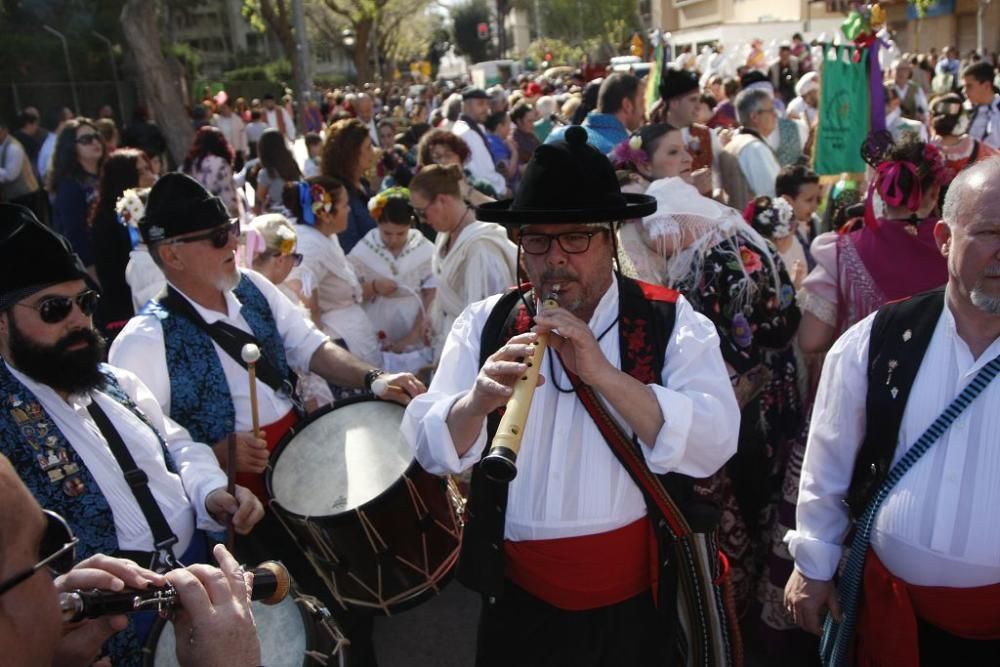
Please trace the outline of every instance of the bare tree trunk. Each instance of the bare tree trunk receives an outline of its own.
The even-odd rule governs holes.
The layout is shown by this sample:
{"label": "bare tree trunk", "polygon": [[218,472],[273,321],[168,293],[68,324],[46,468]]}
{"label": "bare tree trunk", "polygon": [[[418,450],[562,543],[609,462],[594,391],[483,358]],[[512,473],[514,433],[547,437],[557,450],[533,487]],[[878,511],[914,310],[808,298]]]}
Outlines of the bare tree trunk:
{"label": "bare tree trunk", "polygon": [[355,36],[355,43],[353,49],[353,58],[357,75],[357,81],[360,83],[366,83],[371,80],[370,57],[370,43],[372,23],[371,19],[366,18],[354,24]]}
{"label": "bare tree trunk", "polygon": [[142,82],[143,93],[149,107],[166,139],[170,153],[176,163],[180,163],[188,151],[193,137],[193,130],[189,115],[181,102],[181,95],[172,79],[160,47],[160,37],[156,20],[157,3],[150,0],[127,0],[122,10],[120,19],[125,37],[134,56],[139,70],[143,73]]}

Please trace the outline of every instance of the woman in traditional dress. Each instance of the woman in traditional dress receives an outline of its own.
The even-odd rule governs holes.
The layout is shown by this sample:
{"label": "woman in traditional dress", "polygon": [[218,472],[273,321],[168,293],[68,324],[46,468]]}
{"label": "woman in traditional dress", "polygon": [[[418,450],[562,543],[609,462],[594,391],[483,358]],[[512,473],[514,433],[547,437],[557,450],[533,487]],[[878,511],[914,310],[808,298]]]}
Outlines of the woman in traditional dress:
{"label": "woman in traditional dress", "polygon": [[234,150],[220,129],[211,125],[207,125],[198,129],[189,152],[182,165],[182,171],[201,183],[210,193],[220,198],[225,205],[231,218],[240,217],[241,209],[235,184],[233,166],[235,158]]}
{"label": "woman in traditional dress", "polygon": [[982,159],[997,155],[998,151],[968,134],[968,116],[964,113],[962,97],[955,93],[951,93],[934,98],[930,105],[931,116],[932,142],[941,153],[947,166],[956,174],[970,164]]}
{"label": "woman in traditional dress", "polygon": [[431,315],[431,321],[434,339],[435,359],[439,358],[441,349],[453,322],[467,305],[502,292],[516,283],[516,246],[508,239],[504,228],[495,224],[476,221],[474,208],[463,199],[461,187],[464,177],[460,166],[427,165],[416,175],[410,185],[411,205],[418,218],[430,224],[437,233],[432,264],[436,289]]}
{"label": "woman in traditional dress", "polygon": [[[254,218],[248,226],[243,241],[245,256],[245,264],[264,276],[295,304],[299,305],[303,316],[310,317],[310,313],[296,292],[287,285],[286,281],[294,267],[301,265],[304,256],[297,252],[297,237],[295,229],[282,214],[265,214]],[[297,393],[309,413],[333,402],[333,396],[326,382],[315,373],[298,373]]]}
{"label": "woman in traditional dress", "polygon": [[825,353],[841,333],[888,301],[904,298],[942,285],[947,281],[947,265],[933,238],[940,188],[950,180],[950,173],[940,152],[932,145],[910,138],[899,144],[870,142],[866,157],[875,171],[866,202],[864,222],[853,229],[824,233],[814,239],[810,250],[817,264],[806,278],[796,298],[804,316],[799,331],[799,343],[804,353]]}
{"label": "woman in traditional dress", "polygon": [[335,341],[348,349],[351,353],[376,367],[382,367],[382,359],[375,329],[362,307],[363,288],[335,236],[346,229],[349,210],[347,190],[344,185],[335,179],[325,176],[317,176],[306,180],[286,185],[284,193],[284,206],[295,216],[298,249],[303,255],[302,264],[293,269],[288,279],[288,286],[300,295],[309,308],[315,324]]}
{"label": "woman in traditional dress", "polygon": [[383,367],[388,371],[416,371],[434,361],[429,339],[429,314],[435,291],[432,266],[433,246],[412,224],[414,214],[409,202],[409,191],[404,188],[393,188],[382,192],[370,200],[370,212],[378,223],[354,248],[348,257],[362,283],[365,299],[363,307],[377,330],[383,351]]}
{"label": "woman in traditional dress", "polygon": [[[620,233],[623,271],[645,281],[658,283],[681,291],[694,307],[716,325],[724,358],[728,366],[742,414],[739,448],[731,462],[705,485],[705,491],[720,500],[723,511],[720,536],[721,546],[731,565],[731,580],[739,616],[746,622],[757,581],[761,573],[768,541],[763,533],[776,506],[784,465],[784,442],[790,431],[785,424],[800,417],[794,357],[788,350],[800,319],[791,282],[775,249],[734,210],[700,194],[690,181],[689,158],[680,157],[664,168],[665,177],[652,182],[645,192],[658,200],[657,212],[641,221],[626,223]],[[634,155],[632,160],[641,161],[642,155]]]}

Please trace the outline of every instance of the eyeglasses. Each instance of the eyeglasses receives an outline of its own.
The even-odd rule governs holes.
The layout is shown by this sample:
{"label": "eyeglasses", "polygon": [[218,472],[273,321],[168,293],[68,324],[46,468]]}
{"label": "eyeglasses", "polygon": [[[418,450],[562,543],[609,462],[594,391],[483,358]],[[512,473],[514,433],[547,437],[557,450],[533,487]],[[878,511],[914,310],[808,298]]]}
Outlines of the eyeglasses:
{"label": "eyeglasses", "polygon": [[0,595],[4,594],[19,584],[28,579],[43,567],[48,567],[55,575],[66,574],[73,566],[76,559],[75,548],[79,540],[73,534],[67,523],[60,515],[48,510],[42,510],[46,520],[46,524],[38,549],[39,561],[31,567],[20,572],[0,583]]}
{"label": "eyeglasses", "polygon": [[77,137],[75,140],[76,143],[82,145],[89,145],[100,140],[99,134],[95,133],[90,133]]}
{"label": "eyeglasses", "polygon": [[100,294],[93,290],[86,290],[73,297],[61,296],[49,296],[34,305],[22,303],[15,304],[38,311],[42,321],[48,324],[56,324],[66,319],[71,313],[74,301],[85,316],[90,317],[95,311],[100,299]]}
{"label": "eyeglasses", "polygon": [[424,207],[417,207],[411,204],[411,208],[415,214],[415,218],[420,221],[426,220],[426,211],[433,203],[433,201]]}
{"label": "eyeglasses", "polygon": [[205,240],[209,240],[213,248],[218,249],[224,248],[229,242],[230,237],[234,236],[238,237],[240,233],[240,221],[237,219],[231,222],[211,229],[203,233],[190,236],[175,238],[164,241],[166,245],[183,244]]}
{"label": "eyeglasses", "polygon": [[578,254],[586,252],[589,248],[593,236],[603,233],[608,230],[585,232],[569,232],[558,234],[527,233],[520,236],[520,243],[525,253],[533,255],[543,255],[549,251],[553,239],[557,240],[562,251],[568,254]]}
{"label": "eyeglasses", "polygon": [[284,254],[280,252],[274,252],[271,256],[275,258],[286,257],[293,257],[293,266],[297,267],[300,266],[303,260],[303,256],[302,253],[294,253]]}

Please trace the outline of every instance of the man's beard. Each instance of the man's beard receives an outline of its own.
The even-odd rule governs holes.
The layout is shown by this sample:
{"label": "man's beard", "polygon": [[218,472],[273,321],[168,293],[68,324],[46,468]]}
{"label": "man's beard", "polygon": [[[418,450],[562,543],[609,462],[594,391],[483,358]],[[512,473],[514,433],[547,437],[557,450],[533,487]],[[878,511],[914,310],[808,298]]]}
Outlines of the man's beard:
{"label": "man's beard", "polygon": [[980,310],[990,315],[1000,316],[1000,295],[992,295],[985,292],[980,285],[978,285],[971,290],[970,297],[972,304]]}
{"label": "man's beard", "polygon": [[[105,379],[98,366],[104,358],[105,340],[93,329],[77,329],[68,334],[51,346],[38,345],[22,334],[15,321],[11,318],[9,330],[9,349],[13,366],[36,381],[68,393],[80,393],[102,386]],[[74,350],[67,348],[82,342],[86,343],[86,347]]]}

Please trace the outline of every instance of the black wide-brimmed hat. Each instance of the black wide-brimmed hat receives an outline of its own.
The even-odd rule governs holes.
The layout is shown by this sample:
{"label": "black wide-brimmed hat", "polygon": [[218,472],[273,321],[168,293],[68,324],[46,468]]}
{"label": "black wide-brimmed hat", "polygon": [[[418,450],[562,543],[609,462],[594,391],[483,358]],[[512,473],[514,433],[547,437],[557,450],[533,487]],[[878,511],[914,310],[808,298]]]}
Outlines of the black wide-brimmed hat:
{"label": "black wide-brimmed hat", "polygon": [[514,199],[484,204],[476,209],[478,220],[509,225],[612,222],[643,217],[656,211],[656,199],[645,195],[622,193],[614,170],[607,157],[588,144],[586,131],[581,126],[570,126],[565,133],[563,141],[539,146],[526,166],[523,178]]}
{"label": "black wide-brimmed hat", "polygon": [[52,285],[77,280],[88,280],[88,275],[80,259],[74,252],[68,240],[40,223],[31,210],[22,205],[0,203],[0,310]]}
{"label": "black wide-brimmed hat", "polygon": [[686,95],[696,90],[700,90],[699,80],[696,74],[689,71],[672,67],[668,67],[664,72],[661,81],[659,90],[661,98],[665,101],[681,96]]}
{"label": "black wide-brimmed hat", "polygon": [[151,189],[148,198],[143,219],[139,223],[139,229],[143,239],[147,244],[165,240],[180,235],[214,228],[230,221],[230,217],[225,205],[220,198],[211,194],[201,183],[189,176],[178,172],[170,172],[158,179]]}

